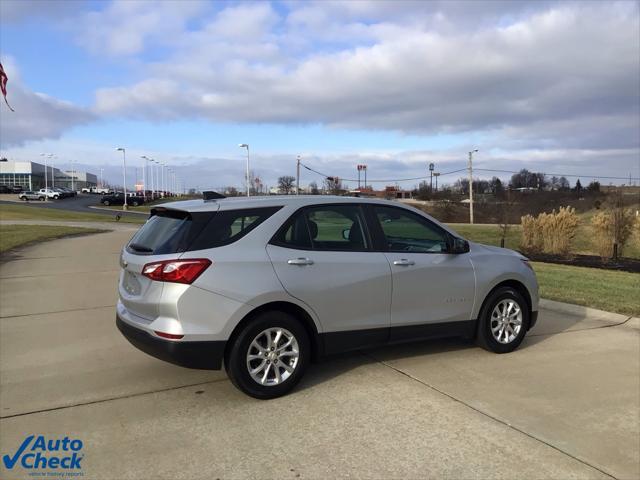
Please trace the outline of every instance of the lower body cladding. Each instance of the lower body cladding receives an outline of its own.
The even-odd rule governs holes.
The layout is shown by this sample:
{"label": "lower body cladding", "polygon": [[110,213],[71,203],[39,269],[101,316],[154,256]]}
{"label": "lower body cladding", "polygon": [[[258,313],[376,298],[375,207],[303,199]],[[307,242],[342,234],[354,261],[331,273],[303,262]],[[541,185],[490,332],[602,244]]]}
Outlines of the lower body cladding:
{"label": "lower body cladding", "polygon": [[[473,338],[477,324],[476,320],[429,324],[417,326],[384,328],[352,331],[319,333],[315,357],[358,349],[374,347],[388,344],[457,336],[462,337]],[[116,322],[118,328],[126,339],[138,349],[156,358],[187,368],[218,370],[222,367],[227,342],[222,340],[210,341],[196,341],[166,340],[155,336],[125,321],[117,313]],[[529,329],[534,327],[539,312],[533,311],[530,316]]]}
{"label": "lower body cladding", "polygon": [[226,343],[225,341],[189,341],[167,340],[153,336],[149,333],[126,322],[117,315],[116,320],[117,327],[126,339],[138,349],[150,355],[173,364],[189,368],[217,370],[221,369]]}

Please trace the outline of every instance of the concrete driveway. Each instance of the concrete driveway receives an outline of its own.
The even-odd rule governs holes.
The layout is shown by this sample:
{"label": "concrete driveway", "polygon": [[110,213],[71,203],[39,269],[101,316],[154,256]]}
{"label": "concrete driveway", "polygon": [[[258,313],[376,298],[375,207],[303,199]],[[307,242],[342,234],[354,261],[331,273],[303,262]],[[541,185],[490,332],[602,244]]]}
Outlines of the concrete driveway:
{"label": "concrete driveway", "polygon": [[[640,325],[637,319],[594,313],[581,308],[569,313],[553,303],[541,311],[539,323],[516,353],[498,356],[457,340],[385,348],[336,357],[313,366],[293,395],[270,401],[258,401],[242,395],[230,384],[224,373],[181,369],[154,359],[134,349],[120,335],[113,324],[119,249],[136,227],[98,235],[53,241],[26,249],[0,266],[0,454],[13,455],[28,434],[79,438],[84,442],[82,468],[85,478],[439,478],[640,478]],[[30,472],[19,467],[7,471],[3,463],[0,478],[24,478]]]}

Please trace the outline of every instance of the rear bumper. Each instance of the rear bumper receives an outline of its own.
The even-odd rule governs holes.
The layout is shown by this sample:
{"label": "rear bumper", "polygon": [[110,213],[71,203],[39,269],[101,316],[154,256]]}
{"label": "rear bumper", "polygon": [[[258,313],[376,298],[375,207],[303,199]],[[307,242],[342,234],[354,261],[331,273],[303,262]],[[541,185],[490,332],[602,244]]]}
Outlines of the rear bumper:
{"label": "rear bumper", "polygon": [[226,341],[186,341],[188,342],[166,340],[155,337],[145,331],[128,324],[116,314],[116,324],[119,330],[130,343],[140,350],[152,356],[176,365],[189,368],[216,370],[221,369]]}

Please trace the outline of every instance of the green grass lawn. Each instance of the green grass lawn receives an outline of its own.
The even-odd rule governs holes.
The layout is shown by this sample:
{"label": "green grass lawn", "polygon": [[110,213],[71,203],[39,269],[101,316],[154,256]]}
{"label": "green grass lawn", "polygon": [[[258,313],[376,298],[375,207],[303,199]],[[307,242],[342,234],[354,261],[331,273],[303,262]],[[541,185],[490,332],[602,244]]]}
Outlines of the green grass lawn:
{"label": "green grass lawn", "polygon": [[[59,209],[49,208],[42,208],[19,205],[10,205],[2,204],[0,207],[0,220],[36,220],[59,221],[81,221],[104,222],[115,222],[115,211],[113,216],[102,214],[77,212]],[[123,216],[119,222],[141,224],[146,221],[146,217],[142,215],[134,216]]]}
{"label": "green grass lawn", "polygon": [[[498,226],[488,225],[449,224],[450,227],[469,240],[489,245],[500,246],[500,233]],[[593,235],[590,225],[580,225],[573,243],[572,252],[576,254],[585,254],[592,255],[596,254],[591,243]],[[521,229],[519,225],[515,225],[510,227],[505,240],[505,247],[512,249],[519,249],[521,234]],[[624,256],[632,258],[640,259],[640,245],[631,241],[625,249]]]}
{"label": "green grass lawn", "polygon": [[599,269],[532,262],[535,271],[539,282],[541,298],[586,306],[617,313],[640,316],[640,274]]}
{"label": "green grass lawn", "polygon": [[4,225],[0,227],[0,253],[3,254],[12,249],[29,244],[68,236],[89,234],[105,232],[105,230],[89,228],[43,225]]}

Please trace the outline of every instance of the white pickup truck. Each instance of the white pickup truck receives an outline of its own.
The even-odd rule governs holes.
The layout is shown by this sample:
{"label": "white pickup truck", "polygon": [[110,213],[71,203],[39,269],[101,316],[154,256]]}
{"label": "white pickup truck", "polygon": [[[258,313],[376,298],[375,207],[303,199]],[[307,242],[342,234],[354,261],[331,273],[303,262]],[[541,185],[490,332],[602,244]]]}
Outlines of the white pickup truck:
{"label": "white pickup truck", "polygon": [[48,198],[57,199],[61,196],[59,192],[49,188],[43,188],[38,191],[38,195],[43,195]]}
{"label": "white pickup truck", "polygon": [[82,194],[83,193],[88,193],[103,194],[107,194],[111,191],[109,188],[89,187],[85,187],[81,189]]}

